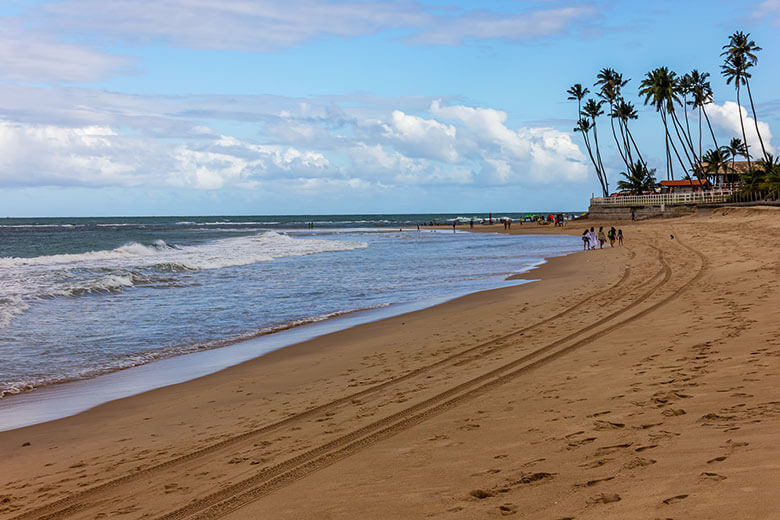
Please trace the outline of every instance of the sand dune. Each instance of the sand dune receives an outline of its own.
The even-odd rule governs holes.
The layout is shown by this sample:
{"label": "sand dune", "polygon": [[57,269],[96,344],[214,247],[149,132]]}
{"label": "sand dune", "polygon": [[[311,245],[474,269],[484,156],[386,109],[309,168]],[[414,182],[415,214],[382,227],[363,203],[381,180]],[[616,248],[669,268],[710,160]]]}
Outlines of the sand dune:
{"label": "sand dune", "polygon": [[[70,418],[0,434],[0,518],[334,518],[476,518],[511,516],[515,518],[774,518],[780,506],[775,482],[780,481],[780,450],[776,441],[780,417],[780,337],[776,321],[780,304],[780,212],[772,208],[733,208],[680,219],[622,223],[626,245],[555,259],[527,276],[542,282],[475,294],[432,308],[321,337],[197,380],[110,403]],[[581,233],[584,223],[562,228],[513,224],[512,233]]]}

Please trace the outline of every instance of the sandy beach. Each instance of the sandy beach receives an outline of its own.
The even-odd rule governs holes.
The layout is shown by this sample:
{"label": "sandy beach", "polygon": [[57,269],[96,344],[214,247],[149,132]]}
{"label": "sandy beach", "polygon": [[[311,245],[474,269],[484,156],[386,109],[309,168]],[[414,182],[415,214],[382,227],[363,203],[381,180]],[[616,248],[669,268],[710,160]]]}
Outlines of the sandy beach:
{"label": "sandy beach", "polygon": [[[564,228],[513,223],[511,233],[581,233],[586,225],[622,227],[626,245],[556,258],[525,276],[537,282],[469,295],[442,305],[323,336],[195,380],[115,401],[69,418],[0,433],[0,518],[262,518],[285,519],[418,518],[489,518],[594,519],[613,518],[780,518],[780,444],[780,336],[777,322],[780,295],[780,208],[727,208],[666,220],[572,223]],[[502,225],[480,226],[478,231],[504,232]]]}

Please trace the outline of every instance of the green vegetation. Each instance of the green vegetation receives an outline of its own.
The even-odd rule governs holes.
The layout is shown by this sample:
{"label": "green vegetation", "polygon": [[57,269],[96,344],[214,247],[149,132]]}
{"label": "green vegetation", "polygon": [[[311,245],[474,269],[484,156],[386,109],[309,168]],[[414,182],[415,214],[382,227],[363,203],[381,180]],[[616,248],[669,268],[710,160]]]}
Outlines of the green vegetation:
{"label": "green vegetation", "polygon": [[[758,63],[757,53],[762,49],[745,33],[736,30],[722,48],[721,73],[729,85],[734,84],[739,113],[742,137],[733,137],[727,146],[719,146],[705,107],[714,101],[708,73],[695,69],[681,76],[663,65],[647,72],[639,84],[638,93],[644,104],[654,107],[660,118],[664,134],[667,179],[674,180],[676,168],[680,178],[710,179],[714,182],[742,182],[742,193],[757,197],[777,198],[780,191],[780,160],[767,152],[759,128],[750,86],[751,72]],[[609,183],[598,135],[598,119],[606,113],[615,145],[625,169],[618,174],[623,178],[617,182],[618,189],[632,193],[652,191],[656,187],[655,168],[649,168],[629,128],[629,122],[638,118],[634,105],[624,97],[624,91],[630,80],[612,68],[603,68],[597,73],[594,85],[596,98],[587,98],[590,90],[578,82],[567,90],[568,100],[577,100],[578,120],[574,131],[582,135],[586,149],[605,197],[609,195]],[[743,90],[747,92],[762,158],[755,162],[748,143],[741,103]],[[713,147],[704,150],[703,121],[707,124]],[[699,118],[694,127],[698,134],[691,131],[690,110]],[[737,166],[737,157],[747,160],[747,168]]]}

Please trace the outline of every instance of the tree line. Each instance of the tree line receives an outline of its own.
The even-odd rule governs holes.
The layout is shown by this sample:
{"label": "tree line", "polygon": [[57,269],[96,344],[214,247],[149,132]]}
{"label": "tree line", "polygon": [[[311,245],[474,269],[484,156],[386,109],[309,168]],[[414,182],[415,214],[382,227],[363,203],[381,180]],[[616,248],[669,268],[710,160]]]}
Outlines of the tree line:
{"label": "tree line", "polygon": [[[762,50],[745,32],[736,31],[722,48],[721,72],[728,85],[734,84],[739,112],[742,138],[733,137],[728,144],[719,145],[707,113],[707,105],[713,103],[713,93],[708,73],[696,70],[680,75],[666,67],[658,67],[646,73],[639,86],[639,95],[645,104],[654,107],[661,120],[664,136],[667,180],[674,180],[677,166],[685,179],[723,175],[730,180],[741,179],[744,191],[780,192],[780,161],[767,151],[759,129],[750,85],[751,71],[758,63],[757,53]],[[609,196],[609,184],[605,167],[602,160],[598,121],[603,114],[608,116],[611,135],[626,170],[619,173],[624,178],[616,183],[619,189],[636,193],[651,191],[656,187],[655,168],[649,169],[629,126],[630,122],[639,118],[635,106],[624,97],[624,89],[629,81],[612,68],[604,68],[598,72],[593,88],[595,97],[587,97],[591,91],[578,82],[567,90],[568,100],[577,100],[578,118],[574,131],[582,135],[588,156],[593,166],[604,196]],[[741,102],[743,92],[747,94],[761,151],[760,158],[754,162],[746,134]],[[703,120],[706,124],[713,147],[703,150]],[[734,166],[738,155],[747,161],[747,170],[738,174]],[[689,111],[697,114],[698,133],[692,132]]]}

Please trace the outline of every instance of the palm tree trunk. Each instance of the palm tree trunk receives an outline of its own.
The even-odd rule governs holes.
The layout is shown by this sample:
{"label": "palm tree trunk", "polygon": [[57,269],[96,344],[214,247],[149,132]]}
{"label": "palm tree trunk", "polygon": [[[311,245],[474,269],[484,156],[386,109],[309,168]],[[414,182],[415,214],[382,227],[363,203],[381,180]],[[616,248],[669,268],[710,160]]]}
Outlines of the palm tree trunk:
{"label": "palm tree trunk", "polygon": [[702,120],[701,115],[702,109],[701,105],[699,106],[698,115],[699,139],[699,157],[702,157]]}
{"label": "palm tree trunk", "polygon": [[600,154],[595,118],[592,118],[593,124],[594,140],[596,152],[596,156],[602,173],[603,178],[602,187],[604,190],[604,197],[608,197],[608,183],[606,178],[606,174]]}
{"label": "palm tree trunk", "polygon": [[618,121],[621,138],[623,142],[623,146],[626,152],[626,155],[629,163],[633,165],[633,158],[631,152],[631,148],[627,138],[625,126],[627,124],[620,118]]}
{"label": "palm tree trunk", "polygon": [[752,111],[754,118],[754,122],[757,134],[765,161],[768,160],[768,155],[766,150],[760,133],[758,127],[758,122],[752,98],[751,90],[750,89],[749,82],[746,78],[745,82],[746,84]]}
{"label": "palm tree trunk", "polygon": [[[604,183],[602,179],[602,173],[597,162],[592,153],[592,148],[590,143],[586,132],[582,132],[584,141],[586,146],[586,149],[596,171],[597,177],[601,186],[603,191],[607,191],[604,188]],[[608,194],[604,195],[607,196]]]}
{"label": "palm tree trunk", "polygon": [[[673,122],[673,126],[675,130],[677,136],[682,145],[683,151],[689,164],[690,169],[693,170],[694,168],[694,164],[688,152],[687,147],[688,145],[684,137],[684,129],[681,136],[681,125],[674,111],[671,112]],[[676,154],[677,152],[676,148],[675,150]],[[685,168],[684,164],[683,166],[684,170]],[[678,156],[679,159],[679,153]]]}
{"label": "palm tree trunk", "polygon": [[701,109],[704,114],[705,118],[713,140],[714,145],[716,149],[719,149],[716,138],[709,119],[705,109],[703,105],[702,104]]}
{"label": "palm tree trunk", "polygon": [[629,169],[629,164],[625,155],[621,147],[615,131],[614,122],[614,118],[611,114],[613,110],[612,103],[610,103],[610,121],[612,133],[619,153],[623,161],[627,168],[627,172]]}
{"label": "palm tree trunk", "polygon": [[645,162],[637,145],[636,144],[632,134],[631,133],[626,123],[626,130],[631,141],[639,157],[640,161],[646,166],[646,162]]}
{"label": "palm tree trunk", "polygon": [[[668,127],[666,122],[666,118],[664,118],[664,124],[667,137],[669,143],[677,158],[684,171],[686,168],[684,163],[681,158],[672,138],[668,131]],[[673,179],[673,172],[672,174],[672,181]],[[670,157],[670,163],[671,161],[671,155]],[[673,121],[674,124],[674,118]]]}
{"label": "palm tree trunk", "polygon": [[737,78],[736,83],[736,91],[737,103],[739,112],[741,128],[743,136],[743,140],[745,145],[745,156],[747,160],[748,164],[748,169],[752,171],[752,167],[750,157],[749,146],[747,141],[741,109],[741,105],[740,100],[739,78]]}

